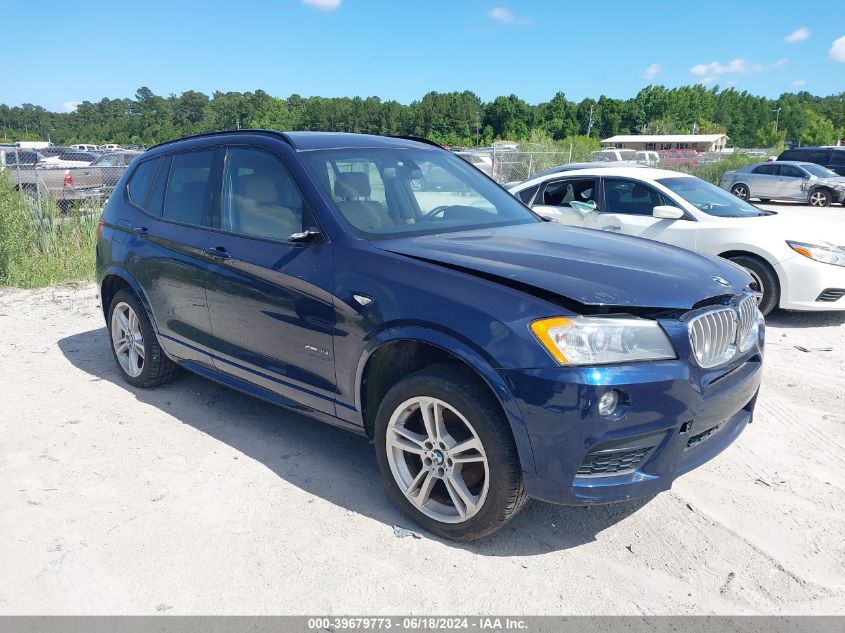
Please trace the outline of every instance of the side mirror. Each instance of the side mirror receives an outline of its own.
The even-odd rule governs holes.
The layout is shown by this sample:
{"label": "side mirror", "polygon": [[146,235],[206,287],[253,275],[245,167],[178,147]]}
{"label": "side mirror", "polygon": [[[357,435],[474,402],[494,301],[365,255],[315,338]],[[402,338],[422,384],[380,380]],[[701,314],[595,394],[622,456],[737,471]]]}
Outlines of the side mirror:
{"label": "side mirror", "polygon": [[684,211],[680,208],[668,205],[658,205],[653,208],[653,217],[661,219],[677,220],[684,217]]}
{"label": "side mirror", "polygon": [[309,227],[300,232],[292,233],[287,240],[294,243],[310,243],[316,241],[321,235],[320,231],[314,227]]}

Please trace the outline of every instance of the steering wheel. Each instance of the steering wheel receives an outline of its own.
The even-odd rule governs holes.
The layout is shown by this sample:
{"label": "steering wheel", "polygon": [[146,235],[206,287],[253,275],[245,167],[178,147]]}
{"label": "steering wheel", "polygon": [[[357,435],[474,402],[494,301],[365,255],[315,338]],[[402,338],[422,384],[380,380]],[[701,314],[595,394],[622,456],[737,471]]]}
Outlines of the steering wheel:
{"label": "steering wheel", "polygon": [[442,220],[442,215],[445,210],[453,205],[440,205],[423,214],[422,221],[431,221],[437,218],[438,214]]}

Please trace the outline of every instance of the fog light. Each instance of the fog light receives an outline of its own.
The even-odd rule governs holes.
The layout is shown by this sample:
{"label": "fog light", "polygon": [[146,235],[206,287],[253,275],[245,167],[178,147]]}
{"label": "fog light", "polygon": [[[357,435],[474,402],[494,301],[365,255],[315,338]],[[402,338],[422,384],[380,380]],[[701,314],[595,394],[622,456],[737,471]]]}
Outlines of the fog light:
{"label": "fog light", "polygon": [[611,390],[606,392],[599,398],[598,405],[598,410],[599,414],[605,417],[609,417],[613,415],[619,403],[619,392],[616,390]]}

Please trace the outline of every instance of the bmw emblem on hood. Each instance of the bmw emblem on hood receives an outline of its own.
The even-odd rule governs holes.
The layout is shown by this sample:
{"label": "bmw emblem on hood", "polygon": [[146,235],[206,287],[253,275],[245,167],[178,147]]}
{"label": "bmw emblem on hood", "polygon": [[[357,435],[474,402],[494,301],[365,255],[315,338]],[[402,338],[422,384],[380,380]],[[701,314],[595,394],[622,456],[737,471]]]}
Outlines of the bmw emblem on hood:
{"label": "bmw emblem on hood", "polygon": [[719,284],[726,287],[732,286],[730,285],[732,284],[722,277],[718,276],[714,276],[710,278],[718,284]]}

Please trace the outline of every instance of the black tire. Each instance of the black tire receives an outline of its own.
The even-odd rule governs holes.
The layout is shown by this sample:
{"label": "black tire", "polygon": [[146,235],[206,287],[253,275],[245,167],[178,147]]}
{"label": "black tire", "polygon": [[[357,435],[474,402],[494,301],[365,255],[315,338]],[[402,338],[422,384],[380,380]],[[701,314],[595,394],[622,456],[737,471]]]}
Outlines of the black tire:
{"label": "black tire", "polygon": [[[375,422],[374,437],[380,474],[390,496],[405,514],[430,532],[445,538],[461,541],[477,540],[499,529],[522,509],[528,498],[524,490],[519,459],[509,425],[501,408],[485,384],[470,370],[458,365],[440,364],[425,368],[406,377],[390,389],[380,404]],[[489,476],[487,496],[477,513],[460,523],[450,523],[437,520],[425,514],[412,504],[400,488],[391,470],[386,444],[389,421],[393,413],[406,401],[417,396],[433,397],[446,402],[469,421],[482,444],[487,458]]]}
{"label": "black tire", "polygon": [[[176,378],[180,371],[179,366],[166,356],[160,345],[148,315],[137,295],[130,289],[121,289],[114,296],[108,309],[107,327],[109,335],[109,344],[118,369],[126,382],[136,387],[145,388],[153,387],[170,382]],[[143,337],[144,360],[141,373],[137,376],[132,376],[125,371],[119,360],[114,346],[112,342],[112,326],[114,310],[121,302],[126,304],[137,314],[140,330]]]}
{"label": "black tire", "polygon": [[779,305],[780,291],[779,282],[776,274],[767,263],[755,256],[739,256],[731,257],[730,261],[745,268],[754,279],[756,284],[761,285],[763,294],[759,301],[759,308],[763,315],[767,315]]}
{"label": "black tire", "polygon": [[741,199],[746,201],[750,199],[750,190],[748,186],[743,183],[736,183],[731,189],[731,193]]}
{"label": "black tire", "polygon": [[812,191],[811,191],[808,197],[808,201],[811,206],[818,207],[829,207],[832,201],[832,195],[827,189],[817,189]]}

